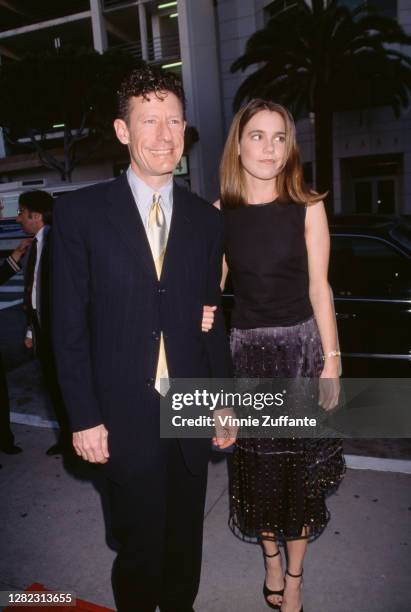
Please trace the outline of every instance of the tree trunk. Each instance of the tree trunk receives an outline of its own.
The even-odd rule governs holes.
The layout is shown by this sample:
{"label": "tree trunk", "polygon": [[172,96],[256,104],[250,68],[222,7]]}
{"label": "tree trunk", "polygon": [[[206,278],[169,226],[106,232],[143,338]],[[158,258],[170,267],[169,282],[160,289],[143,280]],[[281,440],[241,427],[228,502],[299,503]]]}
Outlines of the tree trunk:
{"label": "tree trunk", "polygon": [[316,161],[315,186],[317,191],[321,193],[328,191],[328,195],[325,199],[325,204],[328,215],[332,215],[334,211],[333,188],[333,113],[330,107],[322,101],[315,107],[315,153]]}

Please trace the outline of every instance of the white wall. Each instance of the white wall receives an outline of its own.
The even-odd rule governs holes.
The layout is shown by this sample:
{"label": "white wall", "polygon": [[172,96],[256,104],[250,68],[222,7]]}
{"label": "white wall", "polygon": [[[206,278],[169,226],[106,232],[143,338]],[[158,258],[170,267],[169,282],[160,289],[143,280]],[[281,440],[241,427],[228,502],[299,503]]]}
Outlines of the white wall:
{"label": "white wall", "polygon": [[191,148],[189,157],[191,185],[192,190],[209,200],[214,200],[219,193],[218,176],[219,158],[223,142],[223,130],[218,52],[216,44],[215,14],[213,4],[210,0],[179,0],[178,13],[183,82],[187,99],[187,115],[188,123],[195,126],[199,133],[200,141]]}
{"label": "white wall", "polygon": [[230,68],[233,62],[244,53],[247,40],[258,28],[257,12],[254,0],[219,0],[217,7],[219,26],[219,39],[223,102],[224,122],[224,130],[227,134],[233,114],[232,107],[235,94],[243,79],[254,70],[249,70],[244,73],[239,72],[231,73]]}
{"label": "white wall", "polygon": [[[72,183],[84,181],[101,180],[105,180],[113,177],[113,166],[111,162],[107,161],[84,165],[75,169],[72,176]],[[10,182],[25,180],[39,179],[42,178],[46,179],[48,183],[55,185],[63,185],[68,183],[61,181],[60,176],[57,172],[41,166],[39,167],[12,172],[8,173],[7,175]]]}

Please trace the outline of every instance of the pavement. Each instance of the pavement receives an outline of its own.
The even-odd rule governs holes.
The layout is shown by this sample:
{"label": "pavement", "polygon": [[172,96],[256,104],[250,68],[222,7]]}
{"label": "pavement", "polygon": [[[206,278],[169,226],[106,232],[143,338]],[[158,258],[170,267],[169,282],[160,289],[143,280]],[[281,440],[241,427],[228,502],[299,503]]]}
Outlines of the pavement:
{"label": "pavement", "polygon": [[[97,469],[85,464],[65,464],[61,457],[47,457],[44,452],[56,439],[52,413],[44,395],[36,362],[23,353],[19,355],[13,343],[7,343],[7,334],[3,326],[3,347],[8,365],[13,427],[17,443],[25,449],[21,455],[0,455],[0,590],[20,590],[37,581],[54,590],[74,591],[79,598],[114,609],[110,583],[111,565],[115,555],[106,527],[104,497]],[[339,491],[328,499],[331,521],[323,535],[309,546],[304,573],[304,612],[408,612],[411,608],[410,564],[411,558],[411,477],[410,440],[396,441],[367,441],[364,445],[355,440],[347,445],[347,463],[357,469],[348,469]],[[232,535],[227,526],[229,453],[214,453],[210,463],[205,517],[202,580],[195,606],[197,612],[256,612],[268,610],[261,593],[264,573],[262,556],[259,547],[241,542]],[[8,317],[18,317],[13,308],[1,312]],[[378,457],[369,459],[370,452]]]}

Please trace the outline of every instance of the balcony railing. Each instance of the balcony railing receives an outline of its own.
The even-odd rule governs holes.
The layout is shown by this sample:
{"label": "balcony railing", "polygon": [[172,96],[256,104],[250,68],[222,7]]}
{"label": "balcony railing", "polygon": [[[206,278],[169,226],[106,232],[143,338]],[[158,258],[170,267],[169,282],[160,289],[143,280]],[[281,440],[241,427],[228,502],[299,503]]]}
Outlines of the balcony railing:
{"label": "balcony railing", "polygon": [[136,5],[139,3],[135,0],[103,0],[102,5],[103,11],[107,11],[112,10],[119,8],[124,8],[131,5]]}
{"label": "balcony railing", "polygon": [[[180,47],[178,35],[169,36],[157,37],[148,41],[148,56],[147,60],[152,63],[176,60],[180,59]],[[115,48],[124,50],[139,59],[143,59],[143,52],[140,40],[132,43],[124,43],[116,46]]]}
{"label": "balcony railing", "polygon": [[149,57],[150,61],[156,61],[180,58],[181,53],[179,39],[178,35],[170,35],[168,36],[157,37],[150,40],[148,45]]}

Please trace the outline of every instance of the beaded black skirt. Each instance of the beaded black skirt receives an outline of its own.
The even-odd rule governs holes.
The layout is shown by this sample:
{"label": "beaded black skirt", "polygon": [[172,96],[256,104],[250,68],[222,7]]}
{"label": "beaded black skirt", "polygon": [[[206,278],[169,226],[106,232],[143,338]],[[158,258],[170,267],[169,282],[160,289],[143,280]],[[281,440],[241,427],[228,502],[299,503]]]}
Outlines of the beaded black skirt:
{"label": "beaded black skirt", "polygon": [[[244,540],[257,542],[261,539],[275,539],[279,541],[304,538],[311,540],[319,536],[329,521],[330,516],[326,504],[326,497],[337,488],[345,472],[341,439],[271,438],[246,438],[238,440],[233,453],[229,525],[234,534]],[[323,366],[321,340],[315,318],[311,318],[294,326],[251,329],[232,329],[230,340],[236,378],[272,378],[319,377]]]}

